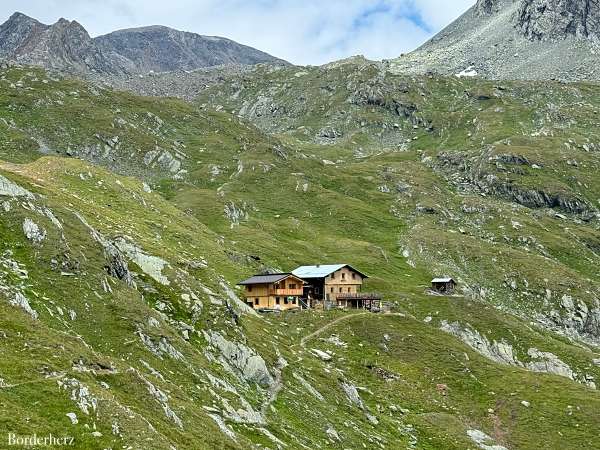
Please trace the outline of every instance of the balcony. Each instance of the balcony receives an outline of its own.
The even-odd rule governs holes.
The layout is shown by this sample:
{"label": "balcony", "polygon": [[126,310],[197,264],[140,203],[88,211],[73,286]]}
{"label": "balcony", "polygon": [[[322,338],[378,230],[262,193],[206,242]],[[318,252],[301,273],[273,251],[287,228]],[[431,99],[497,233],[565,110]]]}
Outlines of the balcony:
{"label": "balcony", "polygon": [[303,290],[304,289],[301,288],[297,289],[269,289],[269,295],[274,296],[302,296],[303,294]]}
{"label": "balcony", "polygon": [[357,293],[335,293],[329,294],[339,300],[365,300],[378,301],[382,299],[381,295],[377,293],[364,293],[361,292]]}

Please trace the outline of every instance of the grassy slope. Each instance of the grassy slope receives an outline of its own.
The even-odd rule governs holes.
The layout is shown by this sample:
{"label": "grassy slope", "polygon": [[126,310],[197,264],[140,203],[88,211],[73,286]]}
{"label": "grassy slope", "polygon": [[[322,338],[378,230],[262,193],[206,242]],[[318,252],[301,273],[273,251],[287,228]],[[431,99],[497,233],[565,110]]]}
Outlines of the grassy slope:
{"label": "grassy slope", "polygon": [[[388,227],[384,234],[400,238],[400,248],[383,247],[390,255],[402,250],[418,268],[426,268],[428,275],[447,273],[459,278],[473,293],[484,287],[487,299],[530,317],[562,314],[558,305],[565,294],[594,307],[598,294],[598,229],[597,212],[599,183],[594,179],[599,163],[597,130],[600,92],[594,84],[563,85],[556,83],[497,83],[480,80],[448,78],[414,78],[382,74],[376,65],[352,62],[345,65],[305,69],[299,77],[297,67],[278,70],[257,69],[255,76],[226,82],[204,92],[198,102],[219,105],[243,115],[307,157],[298,162],[305,167],[316,168],[325,156],[339,165],[320,167],[320,180],[344,180],[337,190],[369,200],[373,217],[398,216],[398,227]],[[510,201],[514,199],[489,187],[502,183],[520,193],[532,190],[567,203],[577,199],[588,211],[584,220],[564,208],[527,208]],[[323,126],[341,130],[343,136],[326,146],[322,153],[313,152]],[[395,114],[390,105],[412,106],[415,112],[409,119]],[[356,105],[357,93],[368,92],[369,102]],[[525,165],[503,161],[504,156],[525,158]],[[343,208],[347,205],[338,201],[331,208]],[[516,291],[509,287],[513,280],[518,283]],[[389,144],[404,140],[402,147]],[[349,234],[361,233],[356,226]],[[270,105],[267,111],[259,107],[264,104]],[[299,95],[305,100],[297,107]],[[544,301],[550,289],[552,298]],[[281,109],[289,114],[280,116]]]}
{"label": "grassy slope", "polygon": [[[38,158],[32,136],[60,153],[69,150],[124,173],[144,176],[164,197],[144,192],[140,180],[126,178],[73,159],[45,158],[26,166],[4,165],[4,174],[46,197],[44,201],[64,224],[64,239],[47,219],[19,205],[1,216],[4,245],[31,272],[25,292],[41,318],[33,324],[23,313],[3,314],[8,339],[2,342],[15,364],[0,373],[7,383],[25,381],[23,371],[62,372],[85,383],[101,400],[97,416],[83,417],[64,391],[58,400],[36,410],[36,429],[73,431],[81,448],[147,443],[147,448],[187,447],[223,448],[237,445],[219,431],[201,407],[219,403],[200,368],[229,381],[258,409],[266,393],[240,382],[202,354],[206,344],[198,334],[185,342],[171,320],[191,322],[191,313],[180,297],[188,289],[199,294],[205,306],[195,330],[217,329],[258,349],[271,368],[280,354],[291,364],[282,371],[284,387],[268,412],[267,430],[294,448],[409,447],[416,436],[418,448],[464,448],[470,445],[465,429],[479,428],[510,448],[537,448],[537,436],[548,433],[547,448],[590,448],[600,426],[593,413],[600,399],[595,391],[566,379],[494,364],[438,329],[441,320],[467,322],[491,339],[509,341],[523,360],[530,346],[555,353],[579,372],[600,376],[590,362],[598,354],[531,327],[526,322],[478,303],[423,296],[428,277],[441,270],[459,274],[466,284],[481,283],[498,294],[491,298],[496,304],[530,312],[545,308],[541,299],[524,304],[519,293],[509,294],[502,274],[490,276],[500,266],[529,281],[535,299],[541,284],[538,263],[570,280],[570,290],[585,299],[594,268],[580,262],[584,247],[573,242],[555,219],[488,197],[465,193],[460,198],[442,170],[433,170],[425,158],[442,148],[479,153],[479,143],[461,148],[467,137],[465,123],[480,113],[478,101],[460,94],[466,88],[493,89],[470,81],[419,81],[419,89],[443,97],[419,106],[450,105],[457,110],[454,122],[441,110],[432,122],[447,124],[434,135],[400,120],[402,139],[372,130],[349,137],[357,119],[352,114],[341,142],[322,148],[296,126],[306,124],[316,130],[336,120],[317,114],[299,117],[294,129],[271,138],[227,113],[214,113],[172,100],[151,100],[103,90],[101,97],[79,82],[52,81],[43,84],[44,73],[12,70],[3,75],[14,83],[24,79],[24,86],[2,91],[2,115],[16,124],[3,137],[3,158],[19,163]],[[262,320],[244,317],[241,330],[231,326],[223,306],[211,305],[199,282],[225,296],[218,283],[221,275],[231,283],[265,265],[284,269],[314,261],[351,261],[372,276],[367,287],[385,293],[407,317],[358,316],[342,322],[300,347],[300,338],[337,317],[340,313],[309,313]],[[112,294],[103,291],[105,257],[71,210],[78,211],[107,237],[129,236],[147,252],[169,260],[172,287],[161,286],[139,271],[137,291],[111,280]],[[51,380],[7,389],[11,396],[1,407],[10,429],[26,433],[30,402],[58,395],[57,381]],[[143,156],[157,145],[172,149],[176,140],[184,144],[186,176],[180,181],[159,168],[144,168]],[[134,334],[139,326],[156,339],[165,335],[184,356],[185,362],[153,356]],[[178,430],[130,369],[134,367],[170,396],[169,405],[184,422],[184,431]],[[360,396],[380,424],[372,426],[364,412],[350,405],[339,385],[343,380],[368,388]],[[256,426],[230,422],[241,448],[258,443],[275,446]],[[104,159],[76,152],[96,143],[98,134],[120,137],[121,146]],[[30,215],[50,233],[42,245],[35,247],[22,236],[21,221]],[[373,128],[399,120],[385,109],[355,108]],[[50,259],[66,253],[81,264],[74,278],[51,270]],[[75,372],[73,362],[79,358],[117,368],[114,375]],[[543,244],[550,256],[538,256],[539,249],[525,249],[511,218]],[[233,226],[223,214],[224,206],[232,203],[248,212],[248,218]],[[597,238],[594,226],[569,222],[569,232],[589,241]],[[312,347],[335,351],[333,362],[324,363],[307,352]],[[416,133],[419,137],[408,152],[392,152],[397,142]],[[320,402],[293,377],[298,372],[326,398]],[[318,340],[335,332],[349,345],[346,350]],[[110,413],[119,411],[123,438],[112,435]],[[355,160],[353,138],[375,156]],[[206,258],[209,270],[188,270],[186,261]],[[341,73],[331,70],[329,82],[319,73],[310,74],[321,84],[338,82]],[[395,381],[385,382],[374,368],[381,367],[400,376]],[[464,203],[483,207],[485,213],[470,215],[462,212]],[[345,109],[343,94],[320,106]],[[95,422],[103,438],[93,438],[83,424]],[[72,427],[65,413],[76,410],[81,423]],[[77,312],[74,322],[60,315],[56,307]],[[325,432],[329,426],[338,432],[343,442],[332,441]],[[496,141],[515,129],[487,131]],[[164,375],[165,381],[149,373],[141,358]],[[159,331],[146,325],[149,315],[162,321]],[[530,109],[506,113],[517,123]],[[449,386],[449,395],[443,398],[435,387],[439,382]],[[170,306],[165,317],[156,312],[159,302]],[[36,100],[55,96],[63,100],[47,105]],[[118,117],[135,126],[112,127]],[[393,191],[399,182],[410,185],[408,192]],[[422,101],[418,90],[409,90],[413,102]],[[336,166],[326,165],[322,159],[345,160]],[[32,356],[20,358],[25,341]],[[135,412],[132,418],[122,414],[125,405]],[[417,206],[430,206],[435,214],[424,213]],[[156,130],[157,121],[146,112],[159,116],[163,124]],[[151,432],[143,418],[149,420],[158,432]],[[391,146],[378,156],[380,143]],[[520,400],[531,401],[531,408],[520,406]],[[429,324],[421,322],[426,315],[435,317]],[[383,334],[391,337],[385,350]],[[500,263],[491,259],[507,253]],[[246,255],[260,256],[260,264]],[[392,193],[378,190],[386,184]]]}

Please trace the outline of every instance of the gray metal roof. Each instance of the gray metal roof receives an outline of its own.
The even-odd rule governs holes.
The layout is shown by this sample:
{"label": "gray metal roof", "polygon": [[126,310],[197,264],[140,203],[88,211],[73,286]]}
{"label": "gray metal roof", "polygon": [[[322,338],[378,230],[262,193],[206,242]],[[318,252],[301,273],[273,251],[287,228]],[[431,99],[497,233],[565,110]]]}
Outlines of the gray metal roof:
{"label": "gray metal roof", "polygon": [[301,266],[296,269],[292,271],[292,274],[300,278],[323,278],[345,267],[347,267],[354,271],[358,273],[365,278],[367,278],[366,275],[353,268],[347,264],[330,264],[328,265],[323,265]]}
{"label": "gray metal roof", "polygon": [[435,278],[430,282],[435,283],[443,283],[454,282],[454,280],[453,279],[449,277],[444,277],[446,278]]}
{"label": "gray metal roof", "polygon": [[280,273],[278,274],[274,274],[256,275],[238,283],[238,285],[266,284],[275,283],[279,281],[283,280],[293,275],[289,273]]}

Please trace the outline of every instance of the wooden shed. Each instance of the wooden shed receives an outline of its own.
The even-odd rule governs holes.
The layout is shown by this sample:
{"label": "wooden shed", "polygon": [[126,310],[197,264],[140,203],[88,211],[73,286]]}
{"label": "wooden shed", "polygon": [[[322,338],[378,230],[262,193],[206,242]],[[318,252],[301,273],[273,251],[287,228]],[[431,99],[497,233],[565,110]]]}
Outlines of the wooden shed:
{"label": "wooden shed", "polygon": [[441,278],[434,278],[431,282],[431,286],[432,290],[438,293],[445,294],[452,294],[455,289],[457,284],[455,280],[449,277],[445,277]]}

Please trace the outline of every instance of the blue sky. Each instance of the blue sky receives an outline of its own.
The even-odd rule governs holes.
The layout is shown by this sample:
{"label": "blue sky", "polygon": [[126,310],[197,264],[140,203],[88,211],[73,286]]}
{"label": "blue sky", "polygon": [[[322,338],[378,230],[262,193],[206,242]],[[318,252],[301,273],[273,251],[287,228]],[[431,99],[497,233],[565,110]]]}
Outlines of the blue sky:
{"label": "blue sky", "polygon": [[107,33],[116,29],[159,24],[202,34],[223,36],[260,49],[297,64],[321,64],[361,53],[371,59],[393,58],[418,46],[474,4],[476,0],[167,0],[3,0],[0,4],[0,21],[7,18],[15,11],[20,11],[46,23],[52,23],[61,17],[78,20],[94,36]]}

